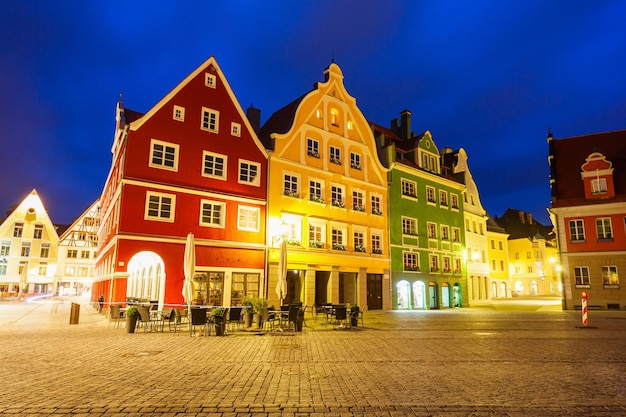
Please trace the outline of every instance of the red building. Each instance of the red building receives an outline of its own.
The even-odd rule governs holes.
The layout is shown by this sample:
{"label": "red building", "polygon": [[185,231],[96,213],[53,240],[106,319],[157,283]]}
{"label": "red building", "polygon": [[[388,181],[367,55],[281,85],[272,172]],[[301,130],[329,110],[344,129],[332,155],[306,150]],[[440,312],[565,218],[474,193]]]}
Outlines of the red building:
{"label": "red building", "polygon": [[120,97],[117,107],[115,134],[112,147],[112,165],[101,196],[102,212],[96,273],[92,296],[94,300],[103,294],[106,302],[124,303],[128,298],[167,304],[183,304],[182,287],[184,279],[183,266],[185,239],[189,232],[194,233],[196,245],[196,274],[194,280],[195,303],[214,305],[239,305],[244,295],[256,296],[263,292],[265,276],[265,226],[267,154],[252,127],[215,59],[211,57],[189,75],[144,115],[125,108]]}
{"label": "red building", "polygon": [[587,291],[589,307],[605,309],[623,309],[626,305],[626,287],[620,287],[619,272],[626,272],[626,130],[621,130],[574,137],[554,139],[550,132],[548,138],[551,175],[551,208],[552,220],[557,229],[560,262],[564,291],[564,309],[581,309],[583,291]]}

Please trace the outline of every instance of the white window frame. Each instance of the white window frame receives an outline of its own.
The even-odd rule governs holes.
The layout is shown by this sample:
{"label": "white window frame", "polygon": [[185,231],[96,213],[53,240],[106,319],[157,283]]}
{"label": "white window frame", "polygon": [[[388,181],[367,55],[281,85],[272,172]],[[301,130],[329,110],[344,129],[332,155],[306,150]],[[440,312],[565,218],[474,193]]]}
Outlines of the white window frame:
{"label": "white window frame", "polygon": [[592,195],[594,195],[607,194],[608,192],[606,179],[604,178],[595,178],[591,180],[591,191]]}
{"label": "white window frame", "polygon": [[36,239],[41,240],[43,237],[44,229],[44,225],[42,224],[35,224],[34,226],[33,235],[33,239]]}
{"label": "white window frame", "polygon": [[574,277],[575,285],[577,286],[590,287],[590,281],[589,266],[574,266]]}
{"label": "white window frame", "polygon": [[339,207],[345,208],[345,186],[338,184],[331,184],[331,205]]}
{"label": "white window frame", "polygon": [[[173,223],[175,219],[176,195],[151,191],[146,191],[145,207],[144,216],[144,220],[156,221]],[[170,198],[170,202],[169,217],[162,217],[161,214],[163,209],[164,199]],[[154,197],[159,199],[157,203],[159,208],[157,208],[158,214],[153,216],[150,212],[154,209],[150,207],[152,202],[150,199]]]}
{"label": "white window frame", "polygon": [[[601,276],[603,281],[603,285],[608,286],[619,286],[619,279],[618,270],[616,265],[602,265],[601,268]],[[611,276],[614,273],[616,281],[612,283]]]}
{"label": "white window frame", "polygon": [[585,232],[584,221],[581,219],[573,219],[568,221],[569,230],[569,234],[570,242],[584,242],[586,238],[585,237]]}
{"label": "white window frame", "polygon": [[455,194],[451,194],[450,197],[450,203],[451,201],[450,207],[453,209],[459,209],[458,198],[459,197]]}
{"label": "white window frame", "polygon": [[429,239],[436,239],[438,238],[437,231],[437,224],[432,222],[427,222],[427,235]]}
{"label": "white window frame", "polygon": [[450,230],[449,226],[445,225],[441,225],[440,227],[441,231],[440,230],[441,236],[441,240],[449,241],[450,239]]}
{"label": "white window frame", "polygon": [[370,196],[371,213],[375,215],[382,215],[382,195],[373,193]]}
{"label": "white window frame", "polygon": [[409,179],[402,178],[401,181],[401,191],[402,197],[417,198],[417,185],[415,181],[407,180]]}
{"label": "white window frame", "polygon": [[426,186],[426,199],[428,204],[435,204],[437,203],[435,189],[434,187]]}
{"label": "white window frame", "polygon": [[[202,170],[201,174],[202,176],[216,179],[225,180],[227,179],[227,166],[228,156],[222,154],[216,153],[209,151],[203,151]],[[217,162],[215,161],[218,159],[222,159],[222,163],[223,165],[222,170],[222,174],[220,175],[215,174]],[[207,173],[207,158],[212,158],[213,172]]]}
{"label": "white window frame", "polygon": [[[201,130],[210,132],[215,133],[219,133],[219,120],[220,112],[216,110],[206,107],[202,107],[201,116],[200,121],[201,119]],[[208,120],[204,121],[206,117]],[[212,116],[214,116],[212,121]]]}
{"label": "white window frame", "polygon": [[596,225],[597,237],[598,240],[612,240],[614,237],[612,231],[612,218],[608,217],[595,218]]}
{"label": "white window frame", "polygon": [[260,211],[259,207],[248,206],[244,205],[238,205],[238,213],[237,226],[238,230],[257,232],[259,231],[260,217]]}
{"label": "white window frame", "polygon": [[329,148],[329,154],[330,162],[334,164],[341,165],[342,165],[341,148],[334,146],[330,145]]}
{"label": "white window frame", "polygon": [[317,178],[309,178],[309,200],[323,204],[325,202],[324,197],[324,182]]}
{"label": "white window frame", "polygon": [[420,270],[419,259],[418,253],[412,252],[403,252],[403,270],[407,271],[411,271]]}
{"label": "white window frame", "polygon": [[307,154],[308,156],[316,158],[320,158],[319,145],[319,141],[315,139],[311,138],[306,138],[307,140]]}
{"label": "white window frame", "polygon": [[365,204],[365,200],[366,194],[364,190],[358,189],[353,189],[352,192],[352,207],[353,211],[356,211],[365,212],[366,209]]}
{"label": "white window frame", "polygon": [[439,259],[438,255],[434,255],[433,254],[429,255],[429,266],[430,272],[440,272]]}
{"label": "white window frame", "polygon": [[288,171],[283,173],[283,195],[299,198],[301,197],[301,181],[300,174],[294,172]]}
{"label": "white window frame", "polygon": [[[239,159],[238,178],[238,183],[243,184],[254,186],[260,186],[261,171],[261,165],[260,163],[244,159]],[[256,176],[252,177],[252,181],[244,179],[242,179],[242,170],[244,164],[248,166],[248,171],[250,167],[256,167]],[[248,177],[251,176],[249,172],[245,175]]]}
{"label": "white window frame", "polygon": [[414,236],[418,236],[418,221],[417,219],[404,216],[401,217],[402,227],[402,234],[405,235]]}
{"label": "white window frame", "polygon": [[372,231],[371,234],[370,239],[371,245],[370,245],[372,254],[373,253],[377,253],[382,254],[382,233],[380,233]]}
{"label": "white window frame", "polygon": [[352,169],[360,170],[362,169],[361,160],[361,155],[357,153],[353,152],[350,152],[350,165]]}
{"label": "white window frame", "polygon": [[309,241],[309,245],[318,248],[324,248],[326,245],[326,222],[322,220],[313,219],[309,219],[309,235],[308,237]]}
{"label": "white window frame", "polygon": [[[226,203],[218,201],[205,199],[201,199],[200,203],[199,218],[199,225],[201,226],[217,228],[225,228],[226,207]],[[214,212],[213,207],[219,207],[219,222],[216,223],[212,221]],[[209,205],[211,206],[211,213],[208,221],[203,220],[205,210]]]}
{"label": "white window frame", "polygon": [[[162,141],[157,139],[151,139],[150,149],[149,166],[154,168],[177,172],[178,171],[179,149],[179,145],[169,142]],[[165,165],[169,159],[165,157],[170,154],[173,154],[172,166]],[[154,147],[161,146],[164,149],[158,150]],[[159,157],[156,152],[160,152],[163,154]],[[160,162],[155,162],[155,158],[160,159]],[[166,148],[171,148],[171,151]]]}

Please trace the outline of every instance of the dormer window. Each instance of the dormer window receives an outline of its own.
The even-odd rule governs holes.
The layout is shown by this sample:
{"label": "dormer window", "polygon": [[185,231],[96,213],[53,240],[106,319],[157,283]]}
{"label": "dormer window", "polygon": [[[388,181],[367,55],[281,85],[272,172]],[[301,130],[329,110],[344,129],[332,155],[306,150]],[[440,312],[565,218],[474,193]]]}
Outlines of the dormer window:
{"label": "dormer window", "polygon": [[583,182],[585,193],[586,199],[612,198],[615,196],[612,162],[606,160],[605,156],[598,152],[593,152],[587,157],[585,162],[581,167],[581,178]]}
{"label": "dormer window", "polygon": [[598,178],[596,179],[592,179],[591,182],[591,191],[593,195],[602,194],[606,194],[607,192],[607,186],[606,179],[604,178]]}
{"label": "dormer window", "polygon": [[212,88],[216,88],[216,77],[214,74],[206,73],[205,74],[205,86]]}

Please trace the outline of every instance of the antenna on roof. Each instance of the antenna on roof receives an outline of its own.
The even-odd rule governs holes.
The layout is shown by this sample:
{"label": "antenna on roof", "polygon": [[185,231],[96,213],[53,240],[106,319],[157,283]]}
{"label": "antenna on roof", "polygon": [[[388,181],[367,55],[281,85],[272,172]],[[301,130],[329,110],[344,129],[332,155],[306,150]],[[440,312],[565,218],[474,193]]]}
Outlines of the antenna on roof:
{"label": "antenna on roof", "polygon": [[333,47],[331,54],[331,63],[335,63],[334,58],[334,49]]}

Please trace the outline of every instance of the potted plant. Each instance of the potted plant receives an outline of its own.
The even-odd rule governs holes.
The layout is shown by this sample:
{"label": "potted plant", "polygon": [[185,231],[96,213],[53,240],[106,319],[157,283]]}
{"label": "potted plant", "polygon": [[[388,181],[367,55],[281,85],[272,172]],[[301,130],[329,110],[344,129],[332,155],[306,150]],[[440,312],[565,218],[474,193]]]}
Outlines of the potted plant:
{"label": "potted plant", "polygon": [[216,336],[225,336],[226,319],[225,314],[226,309],[223,307],[218,307],[213,310],[214,321]]}
{"label": "potted plant", "polygon": [[356,327],[357,327],[358,323],[359,313],[359,306],[357,305],[351,305],[350,310],[350,316],[351,326]]}
{"label": "potted plant", "polygon": [[252,307],[253,313],[256,318],[258,329],[263,329],[263,322],[262,309],[268,307],[268,303],[267,299],[259,297],[254,297],[250,299]]}
{"label": "potted plant", "polygon": [[130,305],[126,310],[125,314],[126,318],[126,327],[127,333],[134,333],[136,328],[137,322],[139,315],[138,309],[136,305]]}
{"label": "potted plant", "polygon": [[243,320],[244,328],[249,328],[252,326],[253,316],[254,315],[253,304],[254,298],[245,296],[241,304],[245,307],[242,312],[243,316]]}
{"label": "potted plant", "polygon": [[305,311],[301,306],[298,311],[297,319],[295,323],[295,331],[298,332],[302,332],[303,325],[304,319],[304,315]]}

